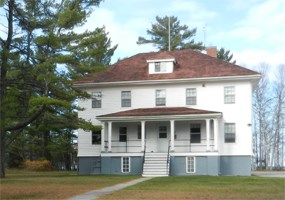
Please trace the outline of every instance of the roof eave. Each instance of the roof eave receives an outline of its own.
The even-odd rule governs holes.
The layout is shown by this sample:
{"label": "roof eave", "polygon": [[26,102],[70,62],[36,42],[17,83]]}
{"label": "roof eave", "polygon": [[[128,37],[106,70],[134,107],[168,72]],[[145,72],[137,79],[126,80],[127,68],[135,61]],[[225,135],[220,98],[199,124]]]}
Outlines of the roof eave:
{"label": "roof eave", "polygon": [[119,122],[131,122],[148,121],[152,121],[171,120],[189,120],[193,119],[197,120],[199,119],[214,118],[218,118],[222,117],[222,113],[207,113],[205,114],[196,114],[176,115],[167,115],[147,116],[121,116],[117,117],[111,116],[103,116],[101,117],[99,116],[95,118],[99,120],[99,121],[106,122],[106,121]]}
{"label": "roof eave", "polygon": [[247,75],[231,76],[211,77],[192,78],[172,79],[149,80],[126,81],[107,82],[89,83],[76,83],[75,82],[74,87],[79,88],[87,88],[97,86],[106,87],[116,85],[116,86],[135,85],[144,85],[159,84],[164,83],[162,84],[181,83],[188,82],[194,83],[199,82],[203,82],[207,81],[208,82],[229,81],[235,81],[244,80],[257,81],[261,78],[261,74],[254,74],[252,75]]}

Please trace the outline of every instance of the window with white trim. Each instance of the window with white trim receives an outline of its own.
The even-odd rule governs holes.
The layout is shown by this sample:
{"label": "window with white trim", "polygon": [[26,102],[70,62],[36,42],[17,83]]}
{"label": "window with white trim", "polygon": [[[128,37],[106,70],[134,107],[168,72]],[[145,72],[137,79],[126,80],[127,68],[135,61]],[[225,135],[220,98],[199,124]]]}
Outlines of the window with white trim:
{"label": "window with white trim", "polygon": [[166,72],[166,63],[164,62],[156,62],[154,63],[155,67],[155,72]]}
{"label": "window with white trim", "polygon": [[196,101],[197,95],[196,88],[187,88],[186,91],[186,105],[196,105],[197,102]]}
{"label": "window with white trim", "polygon": [[141,132],[142,134],[141,129],[141,125],[138,125],[137,128],[137,139],[141,139]]}
{"label": "window with white trim", "polygon": [[101,144],[101,130],[95,130],[97,131],[92,131],[92,142],[93,146],[95,144]]}
{"label": "window with white trim", "polygon": [[122,173],[129,173],[130,171],[130,157],[122,157],[121,162],[121,169]]}
{"label": "window with white trim", "polygon": [[191,156],[187,156],[189,157],[186,157],[186,172],[189,173],[195,173],[195,157]]}
{"label": "window with white trim", "polygon": [[190,139],[191,143],[201,143],[201,125],[199,124],[191,124],[190,127]]}
{"label": "window with white trim", "polygon": [[101,108],[102,104],[101,106],[102,102],[102,93],[100,92],[93,92],[92,95],[92,108]]}
{"label": "window with white trim", "polygon": [[233,86],[225,86],[224,89],[224,103],[227,104],[234,104],[235,102],[235,87]]}
{"label": "window with white trim", "polygon": [[167,126],[159,126],[159,138],[167,138]]}
{"label": "window with white trim", "polygon": [[126,142],[127,140],[127,127],[119,127],[119,141],[122,142]]}
{"label": "window with white trim", "polygon": [[235,123],[225,123],[224,126],[224,131],[225,143],[235,143],[236,137],[236,132]]}
{"label": "window with white trim", "polygon": [[121,94],[121,106],[124,107],[131,107],[131,91],[122,91]]}
{"label": "window with white trim", "polygon": [[166,104],[166,93],[165,89],[157,89],[156,92],[156,106],[165,106]]}

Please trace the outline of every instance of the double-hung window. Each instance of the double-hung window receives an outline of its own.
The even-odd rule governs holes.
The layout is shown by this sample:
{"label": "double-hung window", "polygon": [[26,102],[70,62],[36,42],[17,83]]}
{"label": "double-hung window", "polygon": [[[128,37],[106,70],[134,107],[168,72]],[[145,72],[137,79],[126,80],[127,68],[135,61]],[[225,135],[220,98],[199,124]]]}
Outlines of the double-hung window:
{"label": "double-hung window", "polygon": [[225,123],[224,126],[224,131],[225,143],[235,143],[236,137],[236,132],[235,123]]}
{"label": "double-hung window", "polygon": [[195,173],[195,157],[191,156],[187,157],[186,158],[186,172],[189,173]]}
{"label": "double-hung window", "polygon": [[191,124],[190,127],[190,134],[191,132],[190,139],[191,143],[201,143],[201,129],[200,124]]}
{"label": "double-hung window", "polygon": [[141,134],[142,136],[141,132],[142,134],[141,129],[141,125],[138,125],[137,128],[137,139],[141,139]]}
{"label": "double-hung window", "polygon": [[130,157],[122,157],[121,164],[121,169],[122,173],[129,173],[130,171]]}
{"label": "double-hung window", "polygon": [[186,91],[186,105],[196,105],[197,103],[197,99],[196,101],[197,95],[196,88],[187,88]]}
{"label": "double-hung window", "polygon": [[122,91],[121,94],[121,106],[124,107],[131,107],[131,91]]}
{"label": "double-hung window", "polygon": [[156,106],[165,106],[166,104],[166,93],[165,89],[157,89],[156,92]]}
{"label": "double-hung window", "polygon": [[122,142],[126,142],[127,140],[127,127],[120,127],[119,130],[119,141]]}
{"label": "double-hung window", "polygon": [[101,108],[102,104],[102,93],[100,92],[93,92],[92,95],[92,108]]}
{"label": "double-hung window", "polygon": [[159,126],[159,138],[167,138],[167,126]]}
{"label": "double-hung window", "polygon": [[97,130],[99,131],[92,131],[92,144],[101,144],[101,130]]}
{"label": "double-hung window", "polygon": [[224,87],[224,103],[227,104],[234,104],[235,102],[235,87],[233,86],[228,86]]}
{"label": "double-hung window", "polygon": [[160,72],[161,70],[161,64],[162,63],[158,62],[153,63],[155,64],[155,72]]}
{"label": "double-hung window", "polygon": [[166,72],[166,63],[164,62],[156,62],[154,63],[155,67],[155,72],[157,73],[162,72]]}

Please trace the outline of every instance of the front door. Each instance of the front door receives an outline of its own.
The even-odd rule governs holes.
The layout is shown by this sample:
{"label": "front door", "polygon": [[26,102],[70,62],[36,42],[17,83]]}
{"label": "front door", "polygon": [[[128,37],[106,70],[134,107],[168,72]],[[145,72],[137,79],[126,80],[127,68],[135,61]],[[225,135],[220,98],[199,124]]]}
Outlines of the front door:
{"label": "front door", "polygon": [[169,137],[168,130],[167,131],[168,127],[166,126],[159,126],[158,136],[157,143],[157,148],[158,152],[167,152],[168,150]]}

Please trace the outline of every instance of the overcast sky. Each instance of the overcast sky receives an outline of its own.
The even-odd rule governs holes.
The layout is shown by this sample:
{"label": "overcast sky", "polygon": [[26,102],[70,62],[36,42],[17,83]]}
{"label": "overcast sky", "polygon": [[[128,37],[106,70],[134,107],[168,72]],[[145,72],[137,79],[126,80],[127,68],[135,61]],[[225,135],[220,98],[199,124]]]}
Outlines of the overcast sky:
{"label": "overcast sky", "polygon": [[96,27],[100,27],[105,26],[111,38],[113,44],[119,44],[117,49],[113,58],[113,62],[120,58],[128,57],[141,52],[158,51],[151,45],[137,45],[136,42],[139,36],[148,37],[146,30],[151,28],[151,24],[156,22],[154,17],[175,16],[180,20],[180,24],[189,26],[189,28],[197,28],[197,32],[195,40],[204,42],[204,34],[203,27],[206,27],[206,46],[217,46],[217,48],[224,47],[232,52],[238,64],[251,68],[264,62],[274,66],[281,64],[285,64],[285,0],[105,0],[100,5],[100,7],[95,9],[82,30],[87,29],[92,30]]}

